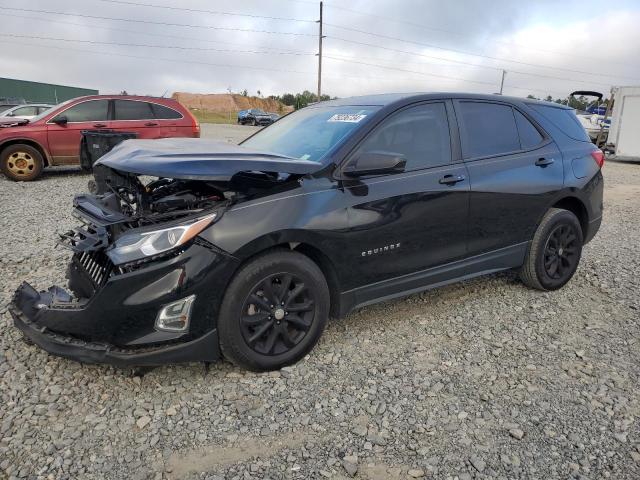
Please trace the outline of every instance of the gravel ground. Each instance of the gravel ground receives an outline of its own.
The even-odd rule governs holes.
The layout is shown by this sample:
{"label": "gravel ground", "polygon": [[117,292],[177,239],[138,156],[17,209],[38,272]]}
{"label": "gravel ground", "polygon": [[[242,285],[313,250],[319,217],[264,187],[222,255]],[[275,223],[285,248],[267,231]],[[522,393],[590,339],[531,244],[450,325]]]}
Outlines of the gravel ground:
{"label": "gravel ground", "polygon": [[43,289],[63,279],[68,252],[52,248],[54,232],[75,224],[69,211],[73,194],[84,189],[89,177],[74,170],[49,171],[41,181],[25,184],[0,180],[0,329],[0,478],[96,479],[356,478],[379,479],[429,478],[640,479],[640,326],[640,250],[640,165],[609,162],[606,166],[606,216],[600,234],[585,249],[581,265],[574,279],[559,292],[543,293],[525,288],[512,273],[490,276],[356,311],[345,319],[331,322],[317,348],[303,362],[275,373],[250,374],[222,361],[208,370],[199,364],[158,368],[141,377],[109,367],[84,365],[54,357],[21,341],[4,306],[23,278]]}

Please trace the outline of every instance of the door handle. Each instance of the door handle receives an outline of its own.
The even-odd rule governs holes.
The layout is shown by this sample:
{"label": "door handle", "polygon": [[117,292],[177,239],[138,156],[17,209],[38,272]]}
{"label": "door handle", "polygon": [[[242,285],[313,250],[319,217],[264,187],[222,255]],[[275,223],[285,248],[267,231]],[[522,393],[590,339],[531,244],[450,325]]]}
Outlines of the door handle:
{"label": "door handle", "polygon": [[448,174],[450,175],[446,175],[439,180],[439,183],[442,184],[449,185],[453,185],[457,183],[465,180],[465,177],[461,175],[452,175]]}
{"label": "door handle", "polygon": [[150,127],[158,126],[160,124],[153,122],[148,122],[144,124],[145,126]]}
{"label": "door handle", "polygon": [[541,167],[545,167],[554,163],[554,159],[553,158],[549,158],[549,159],[543,157],[543,158],[538,159],[535,163],[535,165]]}
{"label": "door handle", "polygon": [[96,128],[105,128],[107,125],[103,123],[96,123],[92,125]]}

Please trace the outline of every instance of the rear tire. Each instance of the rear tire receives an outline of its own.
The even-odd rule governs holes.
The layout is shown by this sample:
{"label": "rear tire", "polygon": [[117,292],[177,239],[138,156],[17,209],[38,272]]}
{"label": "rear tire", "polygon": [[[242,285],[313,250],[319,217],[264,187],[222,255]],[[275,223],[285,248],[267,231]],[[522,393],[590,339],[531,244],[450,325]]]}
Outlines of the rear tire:
{"label": "rear tire", "polygon": [[524,264],[520,272],[520,279],[529,287],[545,291],[549,291],[558,289],[565,285],[573,276],[579,264],[583,243],[583,235],[580,223],[573,213],[565,209],[552,208],[545,214],[536,231],[526,256]]}
{"label": "rear tire", "polygon": [[39,151],[30,145],[22,144],[16,144],[6,147],[0,154],[0,169],[5,176],[14,181],[31,181],[39,177],[44,166],[43,158]]}
{"label": "rear tire", "polygon": [[315,346],[325,327],[329,315],[330,299],[327,283],[319,267],[307,257],[297,252],[277,251],[261,255],[240,268],[230,283],[225,293],[218,320],[218,331],[221,350],[225,358],[239,366],[254,371],[276,370],[299,361]]}

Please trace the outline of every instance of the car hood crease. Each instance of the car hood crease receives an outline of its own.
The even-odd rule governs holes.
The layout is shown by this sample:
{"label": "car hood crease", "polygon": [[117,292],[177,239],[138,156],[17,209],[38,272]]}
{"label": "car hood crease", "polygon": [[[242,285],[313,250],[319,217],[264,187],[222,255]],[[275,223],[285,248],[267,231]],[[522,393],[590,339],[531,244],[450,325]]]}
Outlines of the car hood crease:
{"label": "car hood crease", "polygon": [[322,169],[323,165],[318,162],[293,158],[273,153],[254,150],[224,142],[185,138],[173,138],[157,140],[127,140],[118,145],[96,163],[119,171],[139,175],[145,175],[168,178],[213,181],[227,181],[237,173],[250,171],[300,175],[311,174]]}

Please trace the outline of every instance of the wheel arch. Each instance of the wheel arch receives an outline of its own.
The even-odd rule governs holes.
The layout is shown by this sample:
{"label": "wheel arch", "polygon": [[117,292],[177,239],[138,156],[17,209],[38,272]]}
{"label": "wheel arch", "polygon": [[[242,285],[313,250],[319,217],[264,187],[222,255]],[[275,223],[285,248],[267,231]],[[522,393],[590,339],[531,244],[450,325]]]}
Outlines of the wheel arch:
{"label": "wheel arch", "polygon": [[584,203],[578,198],[574,196],[567,196],[555,202],[550,208],[558,208],[570,211],[578,218],[583,233],[583,237],[586,238],[589,225],[589,216],[588,211]]}
{"label": "wheel arch", "polygon": [[318,266],[322,272],[329,288],[330,296],[330,317],[334,318],[338,318],[341,312],[340,307],[341,294],[340,281],[337,268],[329,256],[313,242],[308,239],[287,239],[281,238],[276,241],[272,238],[265,237],[253,242],[249,253],[240,256],[241,260],[236,269],[236,273],[239,268],[256,257],[271,251],[293,251],[304,255],[314,262]]}
{"label": "wheel arch", "polygon": [[0,144],[0,156],[4,150],[12,145],[20,144],[24,144],[32,147],[36,149],[41,155],[43,159],[44,166],[50,166],[51,164],[50,158],[48,153],[46,149],[38,142],[32,139],[26,138],[12,138],[5,141]]}

